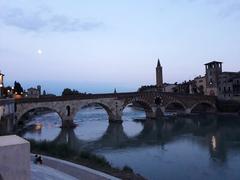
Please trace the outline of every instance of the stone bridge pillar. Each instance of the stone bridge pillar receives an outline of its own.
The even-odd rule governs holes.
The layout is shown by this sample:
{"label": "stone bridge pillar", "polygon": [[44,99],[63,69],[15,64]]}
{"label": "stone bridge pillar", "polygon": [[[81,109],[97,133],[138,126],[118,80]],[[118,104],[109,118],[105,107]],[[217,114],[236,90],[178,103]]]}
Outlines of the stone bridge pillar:
{"label": "stone bridge pillar", "polygon": [[114,108],[113,108],[111,113],[109,115],[109,122],[112,123],[122,123],[122,113],[119,107],[118,106]]}
{"label": "stone bridge pillar", "polygon": [[74,114],[69,116],[65,115],[67,114],[61,113],[60,114],[62,121],[62,126],[60,127],[65,128],[72,128],[76,127],[76,124],[74,122]]}
{"label": "stone bridge pillar", "polygon": [[153,119],[157,119],[163,116],[165,111],[165,107],[161,106],[156,106],[152,107],[153,112],[152,113],[148,115],[148,114],[146,111],[147,118]]}

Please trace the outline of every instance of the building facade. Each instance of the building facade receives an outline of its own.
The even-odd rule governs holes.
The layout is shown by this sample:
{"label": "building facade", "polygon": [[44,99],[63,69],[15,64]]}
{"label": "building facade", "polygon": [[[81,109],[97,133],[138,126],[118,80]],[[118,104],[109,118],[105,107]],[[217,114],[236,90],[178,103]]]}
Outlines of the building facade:
{"label": "building facade", "polygon": [[27,96],[29,98],[39,98],[40,97],[40,93],[39,89],[35,88],[29,88],[27,91],[26,97]]}
{"label": "building facade", "polygon": [[240,101],[240,72],[223,72],[222,67],[222,62],[214,61],[213,61],[206,64],[205,63],[206,72],[206,76],[205,74],[206,80],[206,88],[205,95],[214,95],[218,97],[218,99],[223,100],[235,100]]}
{"label": "building facade", "polygon": [[218,83],[218,95],[219,99],[232,100],[240,100],[240,72],[224,72],[219,76]]}
{"label": "building facade", "polygon": [[178,86],[177,83],[173,84],[164,83],[163,87],[164,86],[163,92],[174,92],[177,86]]}
{"label": "building facade", "polygon": [[218,81],[219,77],[222,72],[222,62],[214,61],[210,62],[205,64],[206,75],[206,95],[218,96]]}
{"label": "building facade", "polygon": [[206,93],[206,76],[199,76],[195,78],[191,82],[189,87],[191,89],[189,90],[190,94],[198,94],[205,95]]}

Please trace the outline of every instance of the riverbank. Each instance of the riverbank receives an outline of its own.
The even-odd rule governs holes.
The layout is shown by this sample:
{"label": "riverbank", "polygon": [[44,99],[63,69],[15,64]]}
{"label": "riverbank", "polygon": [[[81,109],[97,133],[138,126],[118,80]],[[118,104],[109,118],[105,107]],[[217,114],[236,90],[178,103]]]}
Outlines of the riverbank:
{"label": "riverbank", "polygon": [[126,166],[122,169],[119,169],[111,166],[111,164],[103,157],[98,156],[85,151],[77,152],[68,147],[68,145],[64,144],[57,144],[50,142],[42,141],[44,142],[36,142],[32,140],[30,140],[32,153],[36,154],[40,154],[54,157],[60,159],[68,161],[88,167],[111,175],[118,178],[128,180],[132,179],[135,180],[144,180],[145,178],[138,174],[135,174],[131,168]]}
{"label": "riverbank", "polygon": [[47,156],[42,156],[43,160],[43,164],[37,164],[33,163],[34,159],[34,155],[32,155],[32,161],[31,168],[32,176],[32,180],[46,180],[50,179],[67,180],[65,179],[72,180],[87,180],[85,179],[92,180],[120,180],[120,179],[101,172],[77,164]]}

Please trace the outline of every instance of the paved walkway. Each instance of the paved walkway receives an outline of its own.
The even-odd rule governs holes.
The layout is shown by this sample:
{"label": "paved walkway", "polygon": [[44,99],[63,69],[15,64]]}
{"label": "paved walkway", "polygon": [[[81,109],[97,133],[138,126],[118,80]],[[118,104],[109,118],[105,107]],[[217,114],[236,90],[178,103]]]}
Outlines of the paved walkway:
{"label": "paved walkway", "polygon": [[31,166],[31,179],[34,180],[76,180],[78,179],[74,177],[59,171],[55,169],[51,168],[47,166],[41,165],[37,165],[32,163]]}
{"label": "paved walkway", "polygon": [[[104,173],[79,165],[66,161],[46,156],[42,156],[43,160],[43,165],[40,165],[32,164],[31,170],[32,172],[32,179],[35,180],[49,180],[47,179],[54,180],[60,179],[69,180],[77,180],[75,179],[82,180],[119,180],[119,179]],[[33,155],[32,158],[33,160]]]}

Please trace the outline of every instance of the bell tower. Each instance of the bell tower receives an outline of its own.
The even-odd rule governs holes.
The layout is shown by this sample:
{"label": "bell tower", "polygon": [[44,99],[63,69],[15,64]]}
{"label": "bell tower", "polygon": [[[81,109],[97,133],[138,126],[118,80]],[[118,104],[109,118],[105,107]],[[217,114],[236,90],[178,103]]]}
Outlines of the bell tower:
{"label": "bell tower", "polygon": [[218,78],[220,73],[221,75],[222,71],[222,62],[214,61],[210,62],[205,64],[206,74],[206,81],[207,95],[211,95],[216,96],[218,95]]}
{"label": "bell tower", "polygon": [[159,58],[158,60],[156,70],[156,82],[157,90],[162,90],[163,86],[163,81],[162,68]]}

